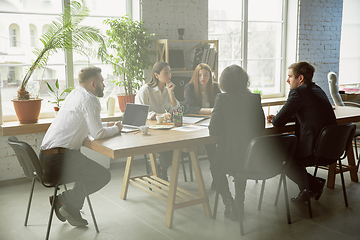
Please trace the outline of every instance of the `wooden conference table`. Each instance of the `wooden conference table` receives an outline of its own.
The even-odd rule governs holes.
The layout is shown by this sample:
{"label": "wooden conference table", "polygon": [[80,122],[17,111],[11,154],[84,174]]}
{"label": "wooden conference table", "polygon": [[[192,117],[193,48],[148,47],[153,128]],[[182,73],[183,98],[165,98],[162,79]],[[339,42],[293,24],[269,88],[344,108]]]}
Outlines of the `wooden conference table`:
{"label": "wooden conference table", "polygon": [[[217,143],[217,137],[210,136],[206,127],[202,129],[189,132],[183,132],[171,130],[158,130],[150,129],[148,135],[137,134],[133,133],[124,133],[107,139],[95,140],[86,139],[84,146],[103,154],[114,159],[127,157],[127,161],[123,181],[120,198],[126,200],[129,183],[166,202],[167,206],[165,222],[165,226],[172,228],[174,212],[177,209],[199,204],[202,204],[205,215],[210,218],[211,212],[207,195],[196,151],[198,146]],[[194,194],[184,189],[177,186],[179,169],[180,156],[182,151],[190,153],[190,157],[193,165],[194,173],[198,187],[199,195]],[[154,153],[156,153],[170,150],[174,150],[170,179],[169,183],[157,177],[157,171],[155,163]],[[131,171],[132,163],[136,155],[150,154],[150,158],[153,174],[149,174],[141,176],[131,177]],[[344,107],[336,107],[334,110],[339,124],[343,124],[360,121],[360,108]],[[357,171],[352,147],[348,155],[349,166],[345,167],[343,171],[350,171],[351,181],[358,182]],[[289,124],[283,127],[276,128],[270,123],[266,123],[265,135],[282,133],[294,131],[294,124]],[[333,188],[337,169],[335,164],[329,168],[328,186]],[[149,126],[156,123],[153,121],[149,121]]]}

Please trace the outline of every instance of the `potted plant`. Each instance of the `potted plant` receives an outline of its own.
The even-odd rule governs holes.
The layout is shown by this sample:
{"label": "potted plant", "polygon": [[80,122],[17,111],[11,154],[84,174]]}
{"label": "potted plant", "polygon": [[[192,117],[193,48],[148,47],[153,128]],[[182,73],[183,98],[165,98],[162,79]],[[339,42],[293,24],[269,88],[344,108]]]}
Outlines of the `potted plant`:
{"label": "potted plant", "polygon": [[55,84],[55,88],[53,89],[50,84],[46,81],[45,82],[49,90],[48,93],[53,99],[55,101],[48,101],[50,102],[54,104],[55,104],[54,109],[55,113],[57,113],[59,111],[60,107],[60,102],[64,101],[66,96],[66,93],[70,93],[73,89],[72,87],[67,88],[60,93],[60,88],[59,84],[58,79],[56,79]]}
{"label": "potted plant", "polygon": [[126,104],[126,102],[134,102],[136,91],[141,87],[144,82],[144,70],[152,66],[152,64],[149,58],[155,52],[147,49],[154,41],[150,38],[156,34],[148,34],[145,29],[142,21],[135,21],[126,16],[119,18],[107,19],[103,22],[111,27],[106,32],[107,37],[105,40],[105,45],[101,46],[105,53],[109,49],[110,54],[105,54],[101,56],[102,61],[112,65],[113,69],[113,74],[117,76],[123,75],[123,80],[114,81],[117,86],[122,86],[125,91],[125,96],[118,96],[119,106],[121,111],[124,112]]}
{"label": "potted plant", "polygon": [[[88,56],[90,55],[97,56],[95,52],[89,48],[85,47],[83,43],[98,43],[103,44],[104,39],[98,28],[80,25],[80,24],[89,14],[87,7],[82,3],[84,2],[71,1],[64,9],[63,13],[55,20],[50,25],[47,31],[41,36],[40,40],[43,44],[43,48],[37,48],[33,51],[36,57],[31,66],[28,68],[17,93],[17,99],[12,100],[14,104],[15,111],[19,119],[20,123],[36,123],[40,112],[41,104],[41,99],[35,97],[31,97],[29,93],[26,89],[29,80],[35,70],[46,66],[50,55],[61,50],[64,51],[71,48],[72,50]],[[27,104],[32,104],[32,106],[27,106]],[[31,114],[31,116],[27,116],[27,114]]]}

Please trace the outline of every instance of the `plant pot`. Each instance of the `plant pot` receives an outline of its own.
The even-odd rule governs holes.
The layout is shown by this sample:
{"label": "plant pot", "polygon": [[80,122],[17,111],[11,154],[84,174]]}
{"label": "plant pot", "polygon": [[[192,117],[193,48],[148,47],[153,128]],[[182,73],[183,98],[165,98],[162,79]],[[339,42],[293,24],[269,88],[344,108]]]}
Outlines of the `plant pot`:
{"label": "plant pot", "polygon": [[32,99],[30,100],[12,100],[16,114],[21,124],[32,123],[37,123],[38,121],[39,116],[41,107],[41,103],[42,99]]}
{"label": "plant pot", "polygon": [[54,107],[54,111],[55,115],[55,117],[60,109],[59,108],[59,107]]}
{"label": "plant pot", "polygon": [[134,103],[135,101],[135,94],[131,94],[133,95],[117,95],[120,111],[124,113],[126,105],[126,103]]}

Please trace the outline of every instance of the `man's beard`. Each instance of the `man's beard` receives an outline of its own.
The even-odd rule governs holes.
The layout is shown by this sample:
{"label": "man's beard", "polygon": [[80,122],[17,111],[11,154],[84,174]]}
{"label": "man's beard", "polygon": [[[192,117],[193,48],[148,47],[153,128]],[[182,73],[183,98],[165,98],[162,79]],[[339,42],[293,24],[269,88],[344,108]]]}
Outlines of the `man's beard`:
{"label": "man's beard", "polygon": [[99,97],[103,97],[104,95],[103,90],[98,86],[96,86],[95,91],[95,92],[98,98]]}

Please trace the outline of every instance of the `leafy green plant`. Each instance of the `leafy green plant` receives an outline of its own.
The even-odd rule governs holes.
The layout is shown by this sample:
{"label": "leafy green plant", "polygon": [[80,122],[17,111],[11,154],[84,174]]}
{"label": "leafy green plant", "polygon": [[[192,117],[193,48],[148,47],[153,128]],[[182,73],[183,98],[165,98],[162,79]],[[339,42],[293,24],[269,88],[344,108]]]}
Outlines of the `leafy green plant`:
{"label": "leafy green plant", "polygon": [[262,90],[260,90],[256,88],[256,89],[253,90],[253,93],[258,93],[261,97],[262,95]]}
{"label": "leafy green plant", "polygon": [[45,82],[49,90],[48,93],[54,100],[55,101],[48,101],[56,105],[57,108],[60,108],[60,102],[64,101],[66,96],[66,93],[70,93],[73,89],[74,88],[67,88],[60,93],[59,85],[58,80],[57,78],[55,82],[55,88],[57,89],[53,89],[50,84],[46,81]]}
{"label": "leafy green plant", "polygon": [[43,48],[37,48],[33,51],[36,56],[36,59],[28,69],[23,79],[17,95],[18,100],[26,100],[30,99],[30,95],[26,88],[27,85],[30,78],[36,69],[46,66],[50,56],[54,53],[56,53],[61,50],[63,51],[70,49],[83,55],[98,57],[98,54],[103,54],[104,49],[99,53],[96,52],[89,48],[84,46],[84,43],[98,43],[103,44],[104,40],[104,36],[100,33],[100,29],[89,26],[80,25],[83,20],[89,15],[89,11],[83,2],[71,1],[65,8],[63,13],[52,22],[46,32],[41,36],[40,40],[43,44]]}
{"label": "leafy green plant", "polygon": [[[156,34],[148,34],[145,29],[142,21],[135,21],[126,16],[125,17],[104,20],[104,23],[110,26],[110,30],[106,31],[107,38],[105,40],[105,44],[101,46],[102,54],[100,56],[103,62],[106,63],[111,64],[113,68],[113,74],[119,76],[123,74],[124,75],[124,79],[120,81],[114,81],[116,85],[124,87],[125,93],[127,95],[135,94],[135,91],[139,89],[144,82],[144,70],[150,68],[152,65],[149,58],[154,52],[147,49],[154,41],[150,38]],[[108,47],[110,54],[106,54]]]}

